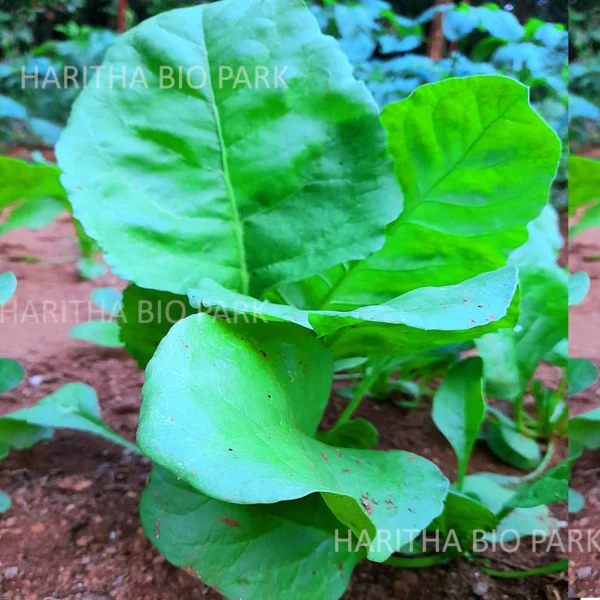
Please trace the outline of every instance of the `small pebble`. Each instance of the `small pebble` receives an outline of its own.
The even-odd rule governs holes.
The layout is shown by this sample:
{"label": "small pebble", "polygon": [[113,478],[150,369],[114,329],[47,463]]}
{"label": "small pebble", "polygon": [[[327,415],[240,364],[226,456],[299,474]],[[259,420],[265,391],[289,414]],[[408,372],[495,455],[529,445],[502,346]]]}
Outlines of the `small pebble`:
{"label": "small pebble", "polygon": [[32,386],[37,387],[44,381],[44,377],[41,375],[36,375],[29,378],[29,382]]}
{"label": "small pebble", "polygon": [[6,580],[13,579],[19,574],[19,570],[17,566],[11,566],[13,567],[8,567],[3,571],[3,575]]}
{"label": "small pebble", "polygon": [[489,586],[488,580],[482,579],[477,581],[472,584],[472,590],[475,595],[479,597],[483,597],[487,593]]}
{"label": "small pebble", "polygon": [[582,567],[577,570],[577,577],[580,579],[585,579],[589,577],[592,573],[592,567],[590,566],[585,566],[587,567]]}

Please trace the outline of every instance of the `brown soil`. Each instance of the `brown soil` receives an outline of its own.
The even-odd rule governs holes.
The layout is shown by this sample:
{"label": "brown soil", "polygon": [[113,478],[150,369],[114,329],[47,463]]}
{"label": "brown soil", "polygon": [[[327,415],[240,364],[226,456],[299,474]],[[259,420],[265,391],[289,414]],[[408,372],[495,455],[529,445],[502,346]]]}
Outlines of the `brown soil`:
{"label": "brown soil", "polygon": [[[587,271],[592,281],[590,292],[581,304],[570,309],[569,343],[571,356],[588,358],[600,366],[600,286],[600,263],[589,259],[600,255],[600,232],[595,228],[579,235],[569,248],[569,267],[572,273],[582,270]],[[573,468],[570,486],[586,496],[586,505],[581,511],[569,519],[571,529],[597,532],[600,528],[600,452],[586,452]],[[574,597],[589,597],[600,596],[600,553],[582,551],[573,546],[570,556],[569,580],[572,585]],[[579,395],[571,402],[570,409],[571,416],[600,407],[600,381],[593,387]]]}
{"label": "brown soil", "polygon": [[[0,487],[13,497],[13,507],[0,518],[0,595],[4,600],[57,598],[89,600],[187,600],[221,597],[187,574],[169,565],[152,547],[141,530],[138,515],[138,500],[150,468],[149,462],[100,439],[76,432],[57,432],[54,441],[38,445],[29,451],[13,452],[0,468]],[[67,338],[68,330],[76,320],[72,303],[66,323],[42,323],[2,324],[0,355],[21,359],[27,370],[27,377],[42,376],[42,383],[34,387],[29,381],[0,398],[0,414],[29,405],[68,382],[82,381],[96,388],[106,422],[124,436],[134,440],[143,374],[123,351],[103,349]],[[355,600],[385,600],[404,597],[413,600],[464,600],[468,598],[542,600],[567,598],[565,573],[519,579],[490,579],[465,560],[422,570],[402,570],[366,562],[358,565],[345,598]],[[13,270],[20,281],[15,301],[20,304],[31,300],[39,310],[44,300],[87,300],[90,290],[101,285],[120,285],[111,274],[93,282],[79,281],[72,261],[58,264],[13,262],[15,257],[26,254],[50,259],[72,255],[72,228],[64,217],[43,232],[13,232],[0,241],[0,271]],[[359,411],[380,429],[381,447],[411,450],[432,459],[451,479],[455,473],[455,462],[451,449],[431,421],[428,410],[403,409],[366,401]],[[519,570],[541,566],[564,557],[558,553],[540,554],[525,548],[514,554],[493,554],[493,567],[499,570]],[[476,449],[470,469],[511,473],[481,446]],[[334,398],[329,420],[343,407],[343,400]],[[565,506],[557,506],[555,516],[566,521]],[[592,353],[582,340],[580,348],[584,356]],[[589,344],[597,343],[587,335]]]}

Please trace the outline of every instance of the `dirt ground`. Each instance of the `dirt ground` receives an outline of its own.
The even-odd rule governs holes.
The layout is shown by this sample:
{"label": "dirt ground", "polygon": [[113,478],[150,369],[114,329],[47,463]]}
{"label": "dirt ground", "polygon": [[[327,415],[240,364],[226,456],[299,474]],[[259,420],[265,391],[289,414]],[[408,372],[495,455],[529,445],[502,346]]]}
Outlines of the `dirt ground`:
{"label": "dirt ground", "polygon": [[[52,442],[41,444],[28,451],[13,452],[0,467],[0,487],[13,497],[13,507],[0,518],[0,597],[4,600],[43,600],[47,598],[90,600],[175,600],[214,599],[222,597],[182,571],[170,566],[145,539],[138,519],[138,501],[150,468],[149,461],[97,438],[76,432],[58,432]],[[98,393],[104,418],[110,426],[129,439],[134,440],[143,375],[124,351],[103,349],[68,338],[68,330],[76,321],[74,301],[86,301],[92,288],[122,285],[111,274],[92,282],[78,280],[74,262],[28,264],[14,260],[22,254],[55,259],[73,255],[72,228],[64,217],[42,232],[12,232],[0,241],[0,272],[9,269],[16,273],[19,285],[15,299],[19,307],[31,300],[40,312],[44,301],[67,302],[67,323],[45,322],[3,323],[0,340],[0,355],[19,359],[27,369],[27,381],[17,389],[0,397],[0,414],[30,405],[67,382],[81,381],[92,385]],[[567,573],[561,573],[522,579],[490,579],[466,561],[420,570],[403,570],[364,562],[355,570],[345,600],[386,600],[406,598],[413,600],[464,600],[475,597],[490,600],[557,600],[567,597]],[[450,447],[432,423],[428,410],[404,409],[364,401],[359,413],[373,421],[380,431],[382,448],[408,449],[431,459],[450,477],[454,477],[455,461]],[[578,340],[573,343],[578,355],[600,359],[600,337],[590,336],[592,313],[600,321],[600,285],[596,294],[573,313]],[[537,554],[526,548],[514,554],[493,554],[493,567],[499,570],[520,570],[544,565],[565,557],[559,553]],[[589,456],[578,469],[578,489],[588,492],[589,505],[577,518],[598,519],[597,509],[600,487],[597,471],[593,477],[584,475],[598,457]],[[477,446],[470,470],[511,473],[481,446]],[[579,402],[583,409],[599,403],[595,392]],[[344,405],[337,397],[327,418],[330,422]],[[567,518],[565,505],[556,505],[554,515],[563,521]],[[595,263],[593,276],[600,279],[600,263]],[[590,565],[589,557],[582,557],[577,567]],[[589,585],[598,578],[594,565]]]}
{"label": "dirt ground", "polygon": [[[569,267],[572,273],[584,269],[591,277],[591,288],[589,294],[581,304],[570,309],[569,335],[569,348],[570,356],[588,358],[600,366],[600,262],[589,260],[593,257],[600,255],[600,232],[596,229],[582,233],[569,246]],[[576,464],[572,472],[571,487],[586,496],[586,504],[583,510],[569,518],[570,528],[576,530],[600,530],[600,451],[586,453]],[[570,553],[569,580],[572,586],[573,597],[600,597],[600,553],[579,552],[575,546]],[[595,386],[579,395],[571,402],[570,411],[572,416],[600,406],[600,381]]]}

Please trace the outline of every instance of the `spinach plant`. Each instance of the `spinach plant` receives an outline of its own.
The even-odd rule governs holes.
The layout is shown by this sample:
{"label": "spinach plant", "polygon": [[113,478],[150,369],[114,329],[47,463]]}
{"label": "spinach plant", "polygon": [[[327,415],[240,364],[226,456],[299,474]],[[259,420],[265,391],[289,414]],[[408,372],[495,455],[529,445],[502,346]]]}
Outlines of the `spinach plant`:
{"label": "spinach plant", "polygon": [[[45,227],[65,211],[71,211],[71,207],[64,190],[59,180],[60,171],[57,166],[46,162],[41,156],[37,156],[37,162],[31,164],[24,161],[7,157],[0,157],[0,176],[5,183],[0,191],[0,236],[20,226],[33,230]],[[98,251],[97,243],[85,234],[79,223],[75,219],[74,224],[77,237],[77,246],[82,258],[75,258],[81,276],[92,279],[105,273],[106,268],[93,257]],[[29,256],[27,260],[38,260]]]}
{"label": "spinach plant", "polygon": [[[147,365],[138,443],[156,464],[141,504],[142,521],[150,538],[172,563],[189,568],[229,597],[264,598],[283,589],[293,598],[341,596],[356,562],[363,558],[383,562],[411,542],[443,512],[450,484],[433,463],[407,452],[373,450],[373,430],[352,416],[361,398],[357,394],[325,438],[316,433],[329,399],[336,360],[399,356],[464,342],[515,324],[518,311],[517,270],[506,264],[509,253],[527,240],[527,224],[543,210],[558,162],[560,141],[529,105],[527,88],[503,76],[453,79],[420,88],[405,101],[387,106],[382,116],[335,40],[322,34],[313,15],[300,0],[229,0],[160,14],[120,37],[108,52],[97,82],[80,95],[56,152],[76,218],[101,247],[114,272],[132,282],[123,295],[122,340],[141,365]],[[256,86],[219,78],[222,64],[239,73],[243,69],[287,67],[286,87]],[[180,86],[160,88],[161,67],[203,66],[207,81],[183,78]],[[132,71],[142,66],[148,86],[110,87],[109,69]],[[183,319],[175,324],[162,320],[169,302],[181,302]],[[336,546],[336,531],[342,529],[361,545]],[[144,301],[155,317],[145,324],[139,309]]]}
{"label": "spinach plant", "polygon": [[[493,542],[502,539],[518,539],[543,532],[548,535],[559,526],[545,505],[567,499],[570,461],[564,461],[549,468],[553,456],[550,451],[536,470],[522,477],[506,476],[490,473],[467,473],[469,459],[485,420],[486,406],[484,394],[483,362],[480,357],[471,357],[456,364],[435,393],[432,414],[433,421],[450,443],[457,457],[457,477],[451,493],[447,498],[444,512],[432,525],[439,527],[438,531],[446,536],[452,531],[461,533],[460,548],[452,546],[429,557],[431,562],[442,562],[458,556],[473,560],[487,547],[486,543],[477,545],[475,531],[479,530],[479,542]],[[499,572],[480,566],[482,570],[493,575],[514,577],[566,569],[566,559],[530,572]]]}
{"label": "spinach plant", "polygon": [[[97,397],[93,388],[82,383],[71,383],[65,385],[54,393],[44,398],[31,407],[22,409],[0,416],[0,461],[7,457],[11,449],[21,450],[30,448],[38,443],[52,438],[54,428],[65,428],[83,431],[98,435],[136,452],[138,448],[114,432],[102,421]],[[11,391],[22,383],[25,373],[24,369],[17,361],[6,358],[0,358],[0,394]],[[8,302],[16,290],[17,282],[13,272],[0,273],[0,306]],[[0,490],[0,514],[11,507],[10,497]]]}

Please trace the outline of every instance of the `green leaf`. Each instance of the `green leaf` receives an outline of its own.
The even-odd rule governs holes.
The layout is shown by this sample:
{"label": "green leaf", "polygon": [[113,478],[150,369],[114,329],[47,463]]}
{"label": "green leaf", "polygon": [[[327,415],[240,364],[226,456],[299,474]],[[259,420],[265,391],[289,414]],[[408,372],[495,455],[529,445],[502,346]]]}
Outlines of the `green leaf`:
{"label": "green leaf", "polygon": [[114,348],[124,347],[119,336],[119,325],[117,321],[110,321],[98,320],[88,322],[80,323],[71,328],[69,332],[69,337],[91,343],[100,346]]}
{"label": "green leaf", "polygon": [[530,380],[539,364],[568,334],[568,274],[556,263],[558,247],[560,243],[557,212],[548,206],[538,218],[528,225],[529,240],[510,255],[509,263],[519,268],[520,312],[517,327],[513,330],[506,329],[492,335],[485,335],[476,341],[477,348],[484,361],[484,375],[486,383],[486,392],[492,397],[514,400],[524,394]]}
{"label": "green leaf", "polygon": [[14,294],[16,290],[17,286],[17,281],[16,277],[12,272],[8,271],[9,272],[0,273],[0,306],[6,304],[11,298]]}
{"label": "green leaf", "polygon": [[568,162],[569,182],[569,214],[574,215],[578,208],[596,200],[600,200],[600,162],[587,158],[576,156],[569,156]]}
{"label": "green leaf", "polygon": [[379,306],[368,306],[348,312],[299,310],[289,306],[260,302],[250,297],[227,290],[211,280],[201,280],[198,289],[190,290],[190,303],[221,316],[228,315],[232,318],[291,322],[316,332],[332,350],[335,358],[383,355],[408,354],[469,340],[499,328],[513,325],[516,317],[516,271],[510,267],[481,275],[455,286],[417,289]]}
{"label": "green leaf", "polygon": [[600,407],[574,417],[569,420],[569,446],[571,452],[571,446],[580,447],[584,447],[595,450],[600,448]]}
{"label": "green leaf", "polygon": [[25,373],[24,369],[20,363],[14,360],[6,358],[0,358],[0,394],[5,393],[17,387],[23,380]]}
{"label": "green leaf", "polygon": [[585,390],[594,384],[598,377],[598,369],[596,365],[590,361],[580,358],[570,358],[568,362],[568,368],[567,372],[568,382],[568,395],[572,396]]}
{"label": "green leaf", "polygon": [[64,200],[50,197],[28,199],[11,210],[6,220],[0,227],[0,236],[16,228],[23,227],[32,230],[40,229],[47,226],[59,216],[67,209]]}
{"label": "green leaf", "polygon": [[493,531],[499,523],[498,517],[484,505],[472,498],[452,489],[446,497],[443,513],[432,522],[428,529],[440,531],[448,540],[450,535],[455,535],[462,549],[470,548],[474,539],[474,531]]}
{"label": "green leaf", "polygon": [[517,508],[529,508],[561,501],[568,499],[568,483],[570,468],[570,461],[566,460],[558,464],[538,478],[531,482],[526,482],[515,488],[514,488],[514,495],[504,504],[503,511],[508,513]]}
{"label": "green leaf", "polygon": [[[396,218],[401,208],[401,192],[385,153],[385,137],[375,104],[362,83],[353,78],[351,66],[335,40],[322,34],[315,18],[302,0],[228,0],[159,14],[119,37],[108,51],[96,85],[86,87],[76,102],[68,125],[57,146],[57,154],[71,202],[86,231],[100,244],[114,273],[141,286],[180,294],[203,277],[210,277],[230,288],[257,295],[280,282],[300,280],[347,260],[362,259],[383,246],[385,225]],[[139,67],[148,85],[110,86],[109,73],[124,70],[132,75]],[[190,76],[170,88],[159,73],[171,67]],[[267,68],[269,88],[254,76]],[[251,86],[237,79],[244,71],[250,75]],[[223,81],[228,72],[220,67],[230,67],[234,78]],[[275,83],[275,68],[282,77]]]}
{"label": "green leaf", "polygon": [[574,489],[570,488],[568,490],[568,509],[569,513],[573,514],[577,513],[581,511],[585,505],[585,497]]}
{"label": "green leaf", "polygon": [[443,286],[453,284],[505,265],[509,252],[527,240],[526,224],[539,214],[546,203],[560,155],[560,141],[552,130],[530,106],[527,87],[511,79],[494,75],[451,79],[420,87],[405,101],[386,105],[381,119],[388,132],[388,145],[405,198],[404,208],[398,219],[387,227],[385,246],[365,261],[340,266],[298,285],[281,287],[284,296],[300,308],[347,310],[383,302],[424,285]]}
{"label": "green leaf", "polygon": [[191,308],[186,296],[153,290],[143,289],[131,283],[123,292],[123,308],[118,320],[120,328],[120,338],[129,354],[134,357],[141,369],[145,368],[154,353],[160,342],[166,335],[174,323],[197,312]]}
{"label": "green leaf", "polygon": [[319,599],[336,600],[345,590],[354,567],[364,553],[348,551],[348,543],[335,544],[335,530],[339,530],[339,539],[347,539],[348,533],[333,516],[319,495],[315,494],[294,501],[252,506],[228,503],[205,496],[163,468],[155,467],[141,501],[141,519],[148,537],[168,560],[177,566],[191,569],[208,585],[216,588],[228,598],[269,598],[274,592],[285,590],[285,596],[291,600]]}
{"label": "green leaf", "polygon": [[239,504],[263,504],[295,499],[320,492],[330,508],[342,522],[356,532],[366,531],[370,539],[369,558],[378,561],[386,560],[393,550],[378,543],[380,538],[391,531],[395,547],[399,547],[411,539],[410,529],[420,530],[441,512],[449,483],[433,463],[409,453],[335,448],[313,439],[328,400],[333,374],[330,352],[307,329],[286,323],[230,323],[202,314],[187,318],[173,326],[147,367],[138,435],[138,441],[145,454],[203,493],[216,499]]}
{"label": "green leaf", "polygon": [[541,459],[540,451],[536,442],[515,430],[514,424],[492,420],[489,420],[487,429],[486,440],[489,447],[498,457],[508,464],[519,469],[528,470],[535,468],[539,463]]}
{"label": "green leaf", "polygon": [[600,227],[600,180],[600,162],[586,158],[574,156],[570,156],[568,164],[569,180],[569,214],[574,215],[577,210],[587,205],[586,209],[578,223],[571,227],[569,232],[572,236],[592,227]]}
{"label": "green leaf", "polygon": [[22,421],[14,421],[0,416],[0,459],[5,458],[11,449],[15,449],[19,450],[28,449],[40,442],[52,439],[53,435],[52,429],[42,426],[32,425]]}
{"label": "green leaf", "polygon": [[0,491],[0,514],[1,514],[7,511],[11,506],[12,502],[10,496],[1,490]]}
{"label": "green leaf", "polygon": [[478,438],[480,429],[485,417],[485,403],[483,395],[483,361],[478,357],[473,357],[462,361],[453,366],[435,393],[432,410],[432,418],[437,427],[450,443],[457,457],[458,464],[457,477],[457,487],[460,491],[467,472],[468,463],[475,443]]}
{"label": "green leaf", "polygon": [[0,157],[0,181],[4,182],[0,190],[0,210],[19,201],[32,201],[50,197],[62,200],[67,208],[65,192],[59,181],[60,170],[55,166],[40,164],[30,164],[21,160],[5,157]]}
{"label": "green leaf", "polygon": [[77,260],[77,268],[82,278],[91,280],[103,276],[107,271],[107,267],[102,263],[91,257],[85,257]]}
{"label": "green leaf", "polygon": [[56,392],[44,398],[32,407],[21,409],[0,417],[0,432],[3,425],[14,426],[14,423],[23,423],[45,428],[65,428],[79,430],[98,435],[132,450],[137,451],[137,447],[114,432],[102,421],[96,393],[91,387],[82,383],[71,383],[65,385]]}
{"label": "green leaf", "polygon": [[[557,521],[551,517],[550,512],[546,506],[537,506],[529,508],[517,508],[502,519],[495,531],[487,534],[486,539],[490,541],[501,542],[508,542],[542,532],[549,536],[557,527]],[[511,489],[517,478],[490,473],[478,473],[468,476],[465,480],[464,493],[475,498],[495,514],[499,514],[515,494],[515,489]]]}
{"label": "green leaf", "polygon": [[117,317],[122,309],[123,298],[122,297],[122,293],[112,288],[105,287],[103,288],[99,288],[93,291],[90,297],[92,301],[95,304],[105,312]]}
{"label": "green leaf", "polygon": [[589,291],[591,283],[589,275],[584,270],[573,274],[569,274],[568,287],[569,306],[572,306],[580,304],[586,296]]}
{"label": "green leaf", "polygon": [[344,448],[372,449],[377,445],[379,436],[377,428],[370,422],[363,418],[358,418],[339,425],[330,430],[317,433],[316,438],[320,441],[331,446],[336,446]]}

